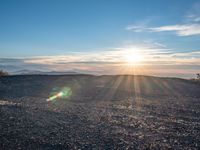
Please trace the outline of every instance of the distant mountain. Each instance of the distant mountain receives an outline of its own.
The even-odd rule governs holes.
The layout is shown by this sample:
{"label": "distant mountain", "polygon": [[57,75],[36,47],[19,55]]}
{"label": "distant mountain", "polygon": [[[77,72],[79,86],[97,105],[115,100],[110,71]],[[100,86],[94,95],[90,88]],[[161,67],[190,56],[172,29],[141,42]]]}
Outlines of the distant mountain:
{"label": "distant mountain", "polygon": [[[2,70],[6,71],[10,73],[14,72],[18,70],[22,70],[23,68],[23,67],[12,65],[4,65],[0,64],[0,70]],[[1,63],[1,62],[0,61],[0,63]]]}
{"label": "distant mountain", "polygon": [[26,69],[22,70],[16,71],[11,74],[16,75],[60,75],[75,74],[79,74],[77,72],[71,71],[61,72],[53,71],[47,72],[49,71],[45,71],[33,70],[29,70]]}

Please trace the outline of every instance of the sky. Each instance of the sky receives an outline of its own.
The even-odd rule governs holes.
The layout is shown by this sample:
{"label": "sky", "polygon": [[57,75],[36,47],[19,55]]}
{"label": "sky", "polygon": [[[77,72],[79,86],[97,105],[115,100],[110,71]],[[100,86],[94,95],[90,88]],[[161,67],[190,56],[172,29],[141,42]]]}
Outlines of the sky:
{"label": "sky", "polygon": [[26,69],[29,70],[52,71],[73,71],[82,73],[103,74],[138,74],[162,76],[169,76],[185,78],[190,78],[194,77],[196,73],[200,72],[200,0],[129,0],[33,0],[0,0],[0,68],[11,73]]}

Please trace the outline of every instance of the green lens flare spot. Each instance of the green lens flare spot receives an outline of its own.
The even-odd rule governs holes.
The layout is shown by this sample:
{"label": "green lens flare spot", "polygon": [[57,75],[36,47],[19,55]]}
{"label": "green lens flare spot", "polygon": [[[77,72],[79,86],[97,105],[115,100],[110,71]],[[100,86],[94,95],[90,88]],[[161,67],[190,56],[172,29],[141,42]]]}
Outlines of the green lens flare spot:
{"label": "green lens flare spot", "polygon": [[72,92],[70,88],[68,87],[65,87],[61,88],[61,90],[57,92],[53,92],[49,98],[48,97],[47,101],[53,101],[57,99],[64,99],[69,98],[72,94]]}

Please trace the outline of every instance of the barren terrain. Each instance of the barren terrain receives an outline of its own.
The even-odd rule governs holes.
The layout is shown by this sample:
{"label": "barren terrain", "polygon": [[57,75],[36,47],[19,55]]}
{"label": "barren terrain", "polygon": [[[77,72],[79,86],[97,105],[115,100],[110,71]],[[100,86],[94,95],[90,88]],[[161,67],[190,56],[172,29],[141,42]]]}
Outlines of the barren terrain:
{"label": "barren terrain", "polygon": [[[173,78],[162,78],[146,76],[131,76],[127,75],[115,76],[70,75],[64,76],[26,75],[25,76],[10,76],[0,78],[0,149],[4,150],[11,149],[170,149],[200,149],[200,86],[188,80]],[[46,102],[52,92],[58,92],[62,87],[66,87],[71,90],[71,94],[63,99],[59,98],[55,100]]]}

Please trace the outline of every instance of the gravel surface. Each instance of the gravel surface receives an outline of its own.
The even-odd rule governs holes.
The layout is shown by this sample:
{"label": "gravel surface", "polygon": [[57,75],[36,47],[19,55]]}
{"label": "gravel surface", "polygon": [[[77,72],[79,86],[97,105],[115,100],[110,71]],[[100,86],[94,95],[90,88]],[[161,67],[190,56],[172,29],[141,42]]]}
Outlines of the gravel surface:
{"label": "gravel surface", "polygon": [[[89,76],[56,76],[13,76],[13,77],[0,78],[0,149],[4,150],[11,149],[32,149],[36,150],[41,149],[110,149],[200,149],[200,86],[181,79],[177,79],[146,77],[138,77],[136,81],[132,82],[132,76],[119,77],[103,76],[99,77]],[[46,100],[52,88],[61,86],[66,86],[72,88],[72,95],[68,98],[47,102]],[[130,90],[133,82],[134,90]],[[127,81],[131,84],[127,86]]]}

